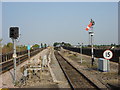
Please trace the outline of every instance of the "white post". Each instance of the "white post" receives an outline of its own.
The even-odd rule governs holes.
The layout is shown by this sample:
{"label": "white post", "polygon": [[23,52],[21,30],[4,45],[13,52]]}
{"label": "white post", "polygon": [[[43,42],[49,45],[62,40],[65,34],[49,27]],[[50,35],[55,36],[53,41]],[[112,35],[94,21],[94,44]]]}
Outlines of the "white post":
{"label": "white post", "polygon": [[94,60],[94,56],[93,45],[93,35],[91,35],[91,46],[93,47],[91,47],[92,59],[92,67],[93,65]]}
{"label": "white post", "polygon": [[82,47],[83,43],[81,43],[81,51],[80,49],[81,55],[81,64],[82,62]]}
{"label": "white post", "polygon": [[109,73],[110,69],[110,62],[111,61],[107,60],[107,70]]}
{"label": "white post", "polygon": [[14,85],[16,82],[16,40],[15,39],[11,39],[13,40],[13,57],[14,61],[13,59],[14,63]]}
{"label": "white post", "polygon": [[[92,31],[90,31],[89,34],[91,38],[91,53],[92,57],[91,55],[92,61],[91,63],[93,67],[94,59],[94,55],[93,44],[93,40],[94,32]],[[90,28],[93,29],[93,27]]]}
{"label": "white post", "polygon": [[[19,48],[19,54],[20,54],[20,44],[18,48]],[[20,64],[20,57],[19,59],[19,66]],[[19,55],[19,56],[20,56],[20,55]]]}
{"label": "white post", "polygon": [[30,50],[28,50],[28,63],[30,63]]}

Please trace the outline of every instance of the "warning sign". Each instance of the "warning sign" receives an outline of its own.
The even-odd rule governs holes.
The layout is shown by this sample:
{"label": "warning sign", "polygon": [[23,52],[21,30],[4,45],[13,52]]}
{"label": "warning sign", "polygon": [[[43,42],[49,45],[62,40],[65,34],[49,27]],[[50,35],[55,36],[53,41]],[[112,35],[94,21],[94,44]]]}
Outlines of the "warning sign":
{"label": "warning sign", "polygon": [[108,50],[105,50],[103,54],[103,57],[108,60],[112,58],[113,56],[113,55],[112,51]]}

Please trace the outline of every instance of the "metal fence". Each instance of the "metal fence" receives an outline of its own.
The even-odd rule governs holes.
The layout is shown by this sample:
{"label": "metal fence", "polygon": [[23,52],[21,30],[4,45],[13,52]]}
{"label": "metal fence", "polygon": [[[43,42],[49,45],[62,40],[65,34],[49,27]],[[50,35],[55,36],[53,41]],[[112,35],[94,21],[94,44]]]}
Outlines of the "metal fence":
{"label": "metal fence", "polygon": [[[8,54],[4,54],[0,55],[0,63],[3,62],[7,61],[13,58],[13,53],[6,53]],[[28,50],[24,50],[26,51],[17,52],[17,56],[20,56],[28,53]],[[30,50],[31,53],[37,50],[40,50],[38,49],[34,49]]]}
{"label": "metal fence", "polygon": [[[115,62],[119,62],[120,53],[120,49],[118,50],[113,50],[115,49],[111,50],[113,53],[113,57],[109,60]],[[103,52],[107,49],[94,49],[94,57],[99,58],[103,58]],[[91,56],[91,49],[89,48],[82,48],[82,52],[83,54]],[[62,47],[65,49],[76,52],[80,53],[80,48],[70,47]]]}

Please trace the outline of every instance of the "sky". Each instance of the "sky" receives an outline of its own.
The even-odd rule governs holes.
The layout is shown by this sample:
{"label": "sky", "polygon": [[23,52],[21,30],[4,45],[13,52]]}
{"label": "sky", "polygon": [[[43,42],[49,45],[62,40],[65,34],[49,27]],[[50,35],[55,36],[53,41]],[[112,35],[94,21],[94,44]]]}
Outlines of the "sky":
{"label": "sky", "polygon": [[2,33],[1,35],[2,31],[2,3],[0,1],[0,38],[2,38]]}
{"label": "sky", "polygon": [[38,44],[42,43],[46,43],[51,45],[55,42],[66,42],[70,43],[74,45],[79,44],[77,43],[89,44],[89,37],[88,33],[85,29],[89,23],[91,18],[95,21],[95,25],[93,26],[94,36],[94,44],[109,44],[114,43],[118,44],[118,3],[116,2],[2,2],[2,32],[3,44],[5,44],[9,42],[11,42],[11,40],[9,37],[9,28],[12,26],[18,26],[20,29],[20,34],[19,42],[26,45],[29,44],[33,44],[38,43]]}
{"label": "sky", "polygon": [[[120,17],[118,17],[118,43],[120,46],[120,24],[119,26],[120,22]],[[118,4],[118,16],[120,16],[120,1]]]}

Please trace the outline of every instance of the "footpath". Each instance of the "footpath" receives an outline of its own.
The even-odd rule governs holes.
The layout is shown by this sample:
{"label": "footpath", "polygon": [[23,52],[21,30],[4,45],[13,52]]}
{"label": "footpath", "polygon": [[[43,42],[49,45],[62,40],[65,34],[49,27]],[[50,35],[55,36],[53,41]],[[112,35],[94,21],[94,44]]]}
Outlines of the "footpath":
{"label": "footpath", "polygon": [[50,53],[48,57],[49,57],[49,67],[51,74],[53,78],[53,81],[57,83],[58,83],[58,88],[70,88],[70,87],[67,80],[66,79],[62,70],[61,69],[57,60],[55,57],[54,53],[54,49],[52,48],[51,47]]}

